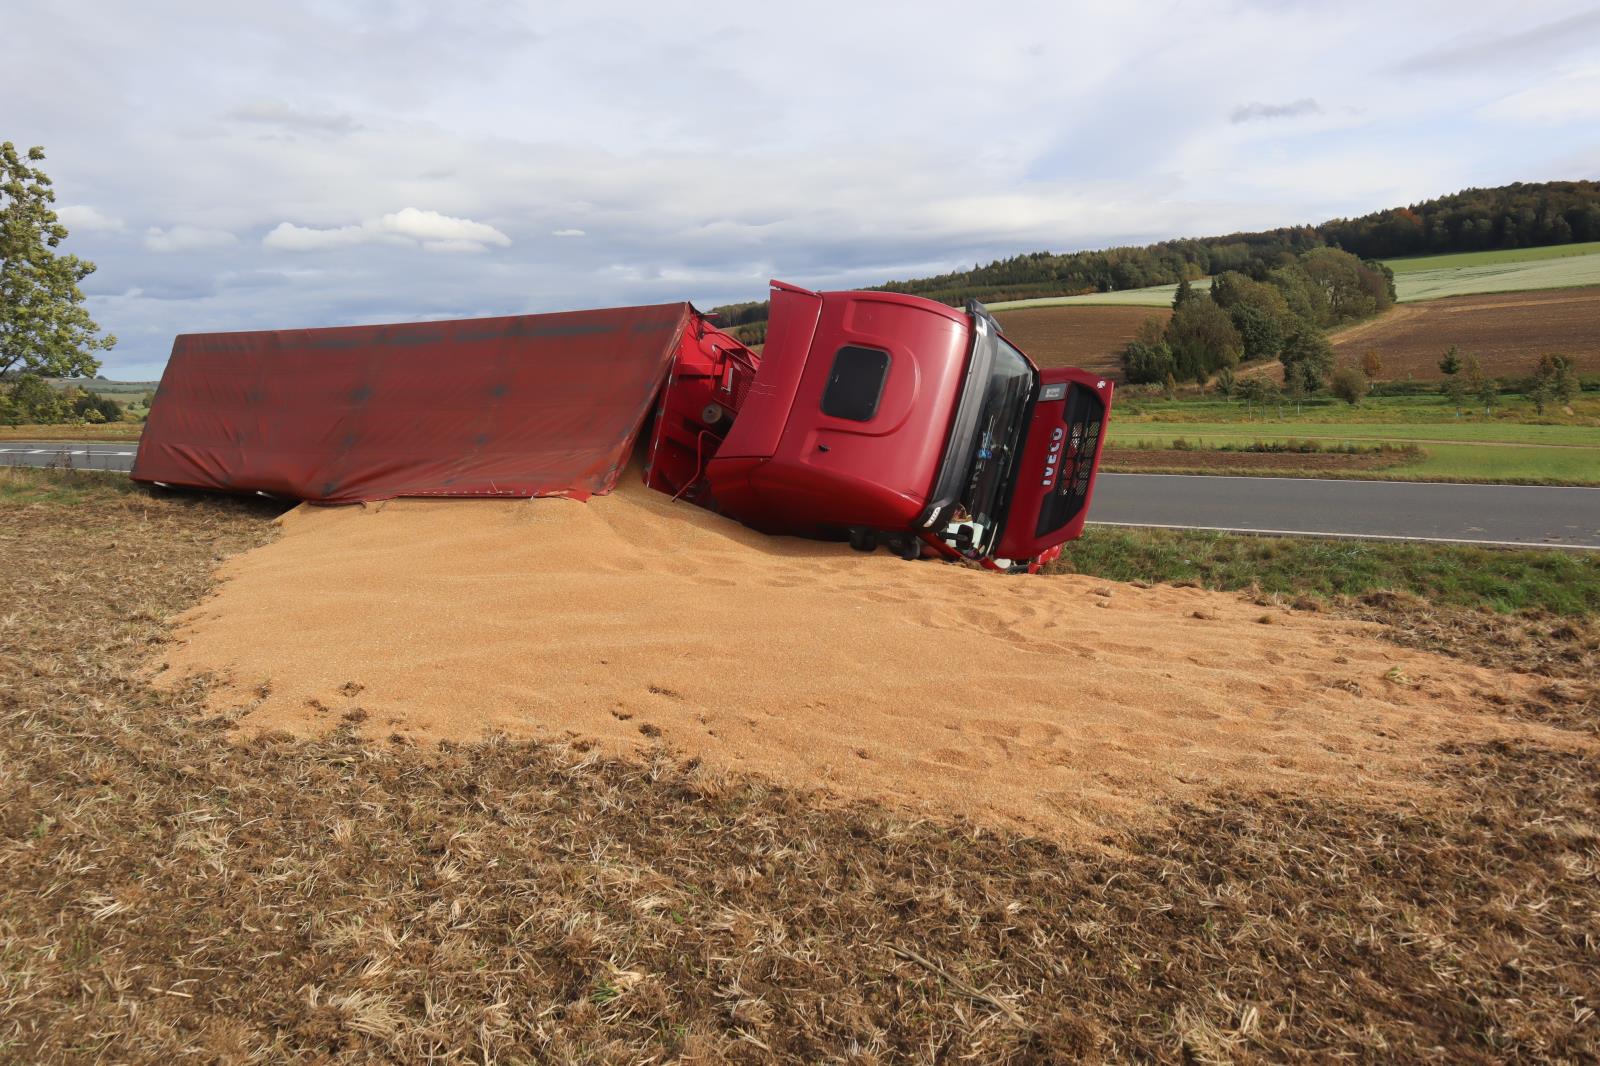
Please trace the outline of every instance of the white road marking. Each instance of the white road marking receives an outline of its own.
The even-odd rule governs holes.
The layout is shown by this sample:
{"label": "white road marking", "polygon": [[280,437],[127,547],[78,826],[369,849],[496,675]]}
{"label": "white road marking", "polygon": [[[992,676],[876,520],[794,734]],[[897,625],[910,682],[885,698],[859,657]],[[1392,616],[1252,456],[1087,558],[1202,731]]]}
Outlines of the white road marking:
{"label": "white road marking", "polygon": [[1600,545],[1574,544],[1545,541],[1511,541],[1343,532],[1335,532],[1312,530],[1281,530],[1234,527],[1146,523],[1090,521],[1085,525],[1118,526],[1130,528],[1153,528],[1282,536],[1306,536],[1344,539],[1408,541],[1498,547],[1527,548],[1558,548],[1575,550],[1600,551]]}
{"label": "white road marking", "polygon": [[1600,493],[1600,486],[1536,485],[1490,482],[1421,481],[1373,478],[1308,478],[1288,476],[1256,475],[1222,475],[1135,473],[1102,471],[1100,477],[1176,478],[1245,481],[1262,481],[1283,480],[1307,482],[1334,482],[1345,484],[1404,486],[1449,486],[1475,488],[1540,488],[1583,489]]}

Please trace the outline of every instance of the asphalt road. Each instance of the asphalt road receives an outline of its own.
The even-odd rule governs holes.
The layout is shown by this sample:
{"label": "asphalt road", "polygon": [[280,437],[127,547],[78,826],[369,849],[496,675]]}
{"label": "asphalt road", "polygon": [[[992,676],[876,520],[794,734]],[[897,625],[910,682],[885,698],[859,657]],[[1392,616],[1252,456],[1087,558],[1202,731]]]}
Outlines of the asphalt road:
{"label": "asphalt road", "polygon": [[[1094,524],[1126,525],[1371,538],[1469,542],[1502,545],[1600,549],[1600,488],[1548,487],[1318,479],[1136,474],[1103,474],[1098,477],[1091,515]],[[132,443],[0,442],[0,465],[63,466],[123,472],[131,468],[136,446]]]}
{"label": "asphalt road", "polygon": [[135,442],[66,442],[48,441],[40,442],[0,440],[0,466],[17,465],[41,467],[53,466],[127,472],[131,470],[137,446]]}
{"label": "asphalt road", "polygon": [[1136,474],[1101,474],[1097,480],[1091,513],[1092,523],[1237,531],[1600,549],[1600,488],[1558,487],[1318,479]]}

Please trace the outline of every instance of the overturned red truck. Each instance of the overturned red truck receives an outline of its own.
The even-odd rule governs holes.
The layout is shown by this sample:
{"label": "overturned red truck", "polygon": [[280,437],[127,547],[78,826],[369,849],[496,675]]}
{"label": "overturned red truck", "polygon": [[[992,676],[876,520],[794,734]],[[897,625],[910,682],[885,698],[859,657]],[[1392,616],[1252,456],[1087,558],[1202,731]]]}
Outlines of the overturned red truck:
{"label": "overturned red truck", "polygon": [[1111,381],[1076,369],[1040,369],[1004,338],[995,319],[976,301],[961,310],[910,295],[872,291],[820,293],[774,281],[766,343],[758,355],[686,303],[487,319],[179,336],[152,407],[133,470],[135,480],[159,485],[261,493],[323,503],[348,503],[404,496],[586,496],[611,490],[641,439],[647,441],[643,477],[649,486],[771,533],[846,540],[862,551],[883,545],[905,556],[972,560],[994,569],[1035,570],[1081,533],[1087,515],[1113,392]]}

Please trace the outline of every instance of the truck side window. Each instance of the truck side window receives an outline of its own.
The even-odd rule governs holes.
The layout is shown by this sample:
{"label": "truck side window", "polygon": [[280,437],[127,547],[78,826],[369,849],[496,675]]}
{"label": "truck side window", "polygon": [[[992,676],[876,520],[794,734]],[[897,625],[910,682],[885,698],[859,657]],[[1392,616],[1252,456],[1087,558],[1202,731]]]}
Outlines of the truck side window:
{"label": "truck side window", "polygon": [[822,400],[822,412],[829,416],[862,422],[871,421],[878,408],[890,363],[890,354],[885,351],[857,346],[844,346],[836,355]]}

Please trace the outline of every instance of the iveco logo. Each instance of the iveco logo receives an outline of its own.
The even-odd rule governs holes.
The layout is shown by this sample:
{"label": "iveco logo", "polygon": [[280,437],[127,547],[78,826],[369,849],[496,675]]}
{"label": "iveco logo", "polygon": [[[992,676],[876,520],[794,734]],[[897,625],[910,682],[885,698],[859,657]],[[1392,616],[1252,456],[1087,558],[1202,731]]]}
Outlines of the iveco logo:
{"label": "iveco logo", "polygon": [[1054,483],[1061,454],[1063,431],[1059,426],[1052,431],[1052,437],[1047,456],[1047,463],[1042,486],[1049,489]]}

